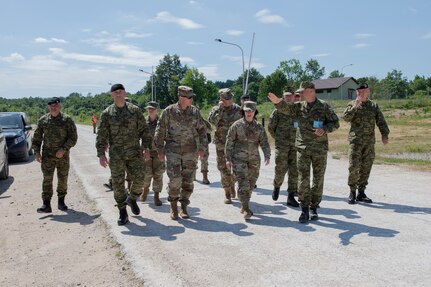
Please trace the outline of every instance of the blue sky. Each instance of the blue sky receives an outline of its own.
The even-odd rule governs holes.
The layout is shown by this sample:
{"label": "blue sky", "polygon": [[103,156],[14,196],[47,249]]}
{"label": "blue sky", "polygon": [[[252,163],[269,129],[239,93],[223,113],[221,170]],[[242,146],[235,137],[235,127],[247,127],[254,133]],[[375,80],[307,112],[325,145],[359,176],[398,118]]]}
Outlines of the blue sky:
{"label": "blue sky", "polygon": [[251,66],[257,68],[264,76],[272,73],[281,61],[296,58],[304,65],[309,58],[316,58],[328,74],[335,69],[342,70],[349,77],[373,76],[384,78],[391,69],[400,69],[409,80],[417,74],[431,77],[430,53],[431,49],[431,1],[423,0],[363,1],[329,0],[325,1],[309,0],[297,1],[283,0],[249,1],[170,0],[147,1],[129,0],[79,0],[69,1],[47,0],[1,0],[2,14],[0,22],[0,97],[9,98],[66,96],[73,92],[98,94],[109,89],[109,83],[123,83],[128,91],[134,93],[143,86],[150,76],[137,70],[142,69],[149,72],[166,53],[180,55],[183,64],[197,68],[211,80],[236,79],[242,72],[241,51],[236,47],[215,42],[215,38],[238,44],[244,49],[246,66],[249,58],[253,32],[255,41]]}

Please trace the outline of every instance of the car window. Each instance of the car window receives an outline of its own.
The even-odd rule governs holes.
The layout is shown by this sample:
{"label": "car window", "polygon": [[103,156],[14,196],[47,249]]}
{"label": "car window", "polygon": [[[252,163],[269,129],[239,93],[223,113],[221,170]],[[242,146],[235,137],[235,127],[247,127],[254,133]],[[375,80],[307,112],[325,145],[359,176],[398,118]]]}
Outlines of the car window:
{"label": "car window", "polygon": [[0,115],[0,126],[4,129],[22,129],[23,127],[23,122],[21,116],[17,115]]}

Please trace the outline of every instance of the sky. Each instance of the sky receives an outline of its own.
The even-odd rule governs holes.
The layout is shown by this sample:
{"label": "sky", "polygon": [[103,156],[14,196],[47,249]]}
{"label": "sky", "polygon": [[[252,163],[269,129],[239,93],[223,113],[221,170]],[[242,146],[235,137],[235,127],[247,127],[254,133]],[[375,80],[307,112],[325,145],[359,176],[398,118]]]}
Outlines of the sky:
{"label": "sky", "polygon": [[[9,98],[66,96],[74,92],[93,95],[108,91],[111,83],[123,83],[129,92],[135,93],[141,89],[149,79],[151,71],[167,53],[179,55],[182,63],[197,68],[211,81],[235,79],[242,73],[242,60],[240,47],[213,41],[217,39],[239,45],[243,49],[246,69],[252,53],[250,66],[256,68],[264,77],[275,71],[281,60],[298,59],[303,66],[311,58],[316,59],[325,69],[327,77],[331,71],[338,70],[349,76],[355,77],[374,76],[381,79],[394,69],[400,70],[410,81],[416,75],[431,77],[431,16],[431,0],[383,0],[379,1],[317,0],[265,0],[156,0],[78,0],[70,1],[48,0],[1,0],[2,15],[0,19],[0,97]],[[253,33],[255,37],[253,48],[251,52]]]}

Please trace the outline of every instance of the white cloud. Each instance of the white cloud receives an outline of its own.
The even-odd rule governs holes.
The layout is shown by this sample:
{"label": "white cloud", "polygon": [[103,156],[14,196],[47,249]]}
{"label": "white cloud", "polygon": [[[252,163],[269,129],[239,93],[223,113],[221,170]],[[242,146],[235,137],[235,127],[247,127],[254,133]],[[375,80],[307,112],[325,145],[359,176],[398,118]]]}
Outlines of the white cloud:
{"label": "white cloud", "polygon": [[34,41],[36,43],[59,43],[66,44],[67,42],[66,40],[57,38],[52,38],[48,39],[41,37],[37,37],[39,38],[35,38]]}
{"label": "white cloud", "polygon": [[302,51],[303,49],[304,51],[304,46],[302,45],[297,45],[293,46],[289,46],[288,50],[289,52],[298,53]]}
{"label": "white cloud", "polygon": [[244,33],[244,31],[238,30],[228,30],[227,29],[226,34],[233,36],[238,36]]}
{"label": "white cloud", "polygon": [[431,39],[431,32],[430,32],[426,34],[421,37],[423,39]]}
{"label": "white cloud", "polygon": [[168,12],[164,11],[157,13],[157,17],[152,20],[155,21],[166,23],[173,23],[185,29],[196,29],[203,28],[203,25],[197,23],[192,20],[185,18],[179,18],[172,15]]}
{"label": "white cloud", "polygon": [[198,70],[204,74],[207,79],[212,80],[219,78],[220,76],[218,72],[218,66],[215,64],[208,64],[208,65],[197,67]]}
{"label": "white cloud", "polygon": [[258,20],[259,21],[266,24],[280,24],[285,26],[289,26],[288,25],[283,17],[279,15],[271,14],[271,11],[267,9],[262,9],[255,14],[255,16]]}
{"label": "white cloud", "polygon": [[329,53],[322,53],[318,54],[310,55],[313,57],[326,57],[330,55]]}
{"label": "white cloud", "polygon": [[83,27],[82,32],[88,33],[92,31],[90,28],[84,28]]}
{"label": "white cloud", "polygon": [[191,0],[190,2],[189,0],[189,4],[193,5],[194,4],[198,4],[198,2],[196,1]]}
{"label": "white cloud", "polygon": [[369,46],[369,44],[365,43],[359,43],[352,46],[354,48],[364,48]]}
{"label": "white cloud", "polygon": [[125,38],[144,38],[152,36],[152,33],[141,33],[141,34],[133,32],[126,32],[124,35]]}
{"label": "white cloud", "polygon": [[369,38],[375,36],[374,34],[368,33],[358,33],[353,36],[357,39],[364,39]]}
{"label": "white cloud", "polygon": [[[224,55],[220,58],[225,59],[240,64],[242,68],[242,57],[240,56],[234,56]],[[265,67],[265,64],[261,63],[258,58],[254,58],[256,59],[252,59],[251,66],[257,69],[259,69]],[[248,58],[245,59],[245,61],[244,65],[246,70],[248,66]]]}
{"label": "white cloud", "polygon": [[18,62],[25,61],[25,57],[18,53],[13,53],[6,57],[0,57],[0,60],[3,61],[10,63],[14,63]]}

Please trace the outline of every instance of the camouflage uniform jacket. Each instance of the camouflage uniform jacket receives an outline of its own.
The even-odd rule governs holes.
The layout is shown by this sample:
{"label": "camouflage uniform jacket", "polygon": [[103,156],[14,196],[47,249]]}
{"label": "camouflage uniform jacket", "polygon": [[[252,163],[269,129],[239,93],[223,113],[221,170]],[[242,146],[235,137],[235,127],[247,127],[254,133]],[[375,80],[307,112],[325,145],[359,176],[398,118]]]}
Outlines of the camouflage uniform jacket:
{"label": "camouflage uniform jacket", "polygon": [[[100,117],[100,124],[96,139],[97,156],[99,157],[105,154],[105,149],[108,144],[110,156],[114,155],[121,158],[127,158],[136,156],[136,150],[147,149],[151,148],[152,137],[141,109],[135,105],[126,102],[126,105],[122,108],[118,108],[115,103],[111,105],[103,111]],[[142,140],[141,147],[140,144],[140,140]]]}
{"label": "camouflage uniform jacket", "polygon": [[[205,151],[208,146],[206,127],[201,115],[199,109],[194,106],[187,107],[184,111],[177,103],[169,106],[163,111],[156,129],[154,140],[156,147],[159,152],[165,152],[166,149],[172,152],[180,154],[201,151]],[[195,137],[196,132],[198,136],[198,142]]]}
{"label": "camouflage uniform jacket", "polygon": [[237,160],[244,161],[255,161],[260,160],[260,157],[258,147],[260,146],[263,151],[265,159],[269,159],[271,154],[266,132],[263,126],[254,119],[253,122],[249,123],[243,118],[236,121],[230,128],[227,136],[225,149],[226,161],[233,161]]}
{"label": "camouflage uniform jacket", "polygon": [[271,135],[275,140],[275,144],[276,148],[286,148],[295,146],[296,133],[296,129],[293,122],[298,121],[276,110],[274,110],[270,117],[269,121],[268,130]]}
{"label": "camouflage uniform jacket", "polygon": [[213,107],[209,115],[208,120],[211,124],[213,124],[216,128],[214,136],[214,144],[220,144],[225,145],[226,141],[227,134],[230,127],[233,123],[241,118],[241,114],[240,112],[241,108],[238,104],[234,104],[229,107],[221,107],[220,105]]}
{"label": "camouflage uniform jacket", "polygon": [[349,133],[348,140],[352,143],[375,143],[375,126],[377,125],[379,129],[381,134],[383,138],[388,138],[390,131],[382,113],[377,103],[369,100],[358,107],[354,107],[355,101],[351,101],[348,105],[343,114],[343,119],[346,121],[351,123],[351,127]]}
{"label": "camouflage uniform jacket", "polygon": [[[151,121],[150,117],[148,116],[147,115],[146,121],[147,125],[149,128],[150,133],[152,137],[154,137],[156,129],[159,119],[159,118],[157,115],[154,121]],[[150,150],[151,156],[157,156],[157,150],[155,146],[153,140],[151,143],[151,148]]]}
{"label": "camouflage uniform jacket", "polygon": [[[318,152],[328,150],[328,138],[327,134],[334,131],[339,128],[339,119],[329,104],[321,100],[316,98],[316,100],[312,106],[305,101],[293,103],[289,103],[282,101],[276,105],[277,109],[281,112],[298,119],[298,128],[296,134],[296,139],[295,146],[299,149],[307,149]],[[312,126],[317,122],[316,121],[321,123],[325,133],[322,137],[315,134],[315,127]]]}
{"label": "camouflage uniform jacket", "polygon": [[[41,153],[41,147],[44,155],[55,156],[55,153],[60,149],[67,151],[76,144],[78,137],[75,124],[71,118],[65,114],[61,113],[56,117],[54,117],[49,113],[41,117],[38,121],[37,127],[34,133],[32,144],[32,147],[36,153]],[[43,141],[43,148],[42,146]]]}

